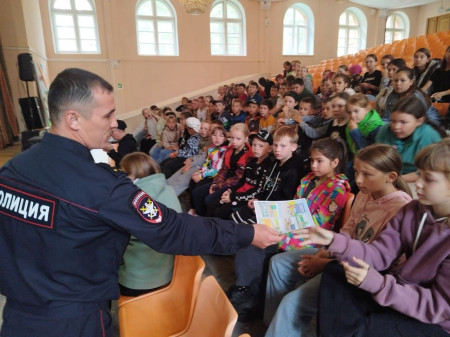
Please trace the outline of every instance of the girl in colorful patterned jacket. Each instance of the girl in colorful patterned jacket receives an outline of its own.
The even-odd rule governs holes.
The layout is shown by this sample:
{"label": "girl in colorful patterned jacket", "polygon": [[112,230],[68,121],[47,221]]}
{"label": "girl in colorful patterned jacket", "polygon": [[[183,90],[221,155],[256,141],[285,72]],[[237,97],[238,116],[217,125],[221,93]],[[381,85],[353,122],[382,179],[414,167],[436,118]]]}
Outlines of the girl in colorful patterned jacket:
{"label": "girl in colorful patterned jacket", "polygon": [[[199,188],[204,185],[211,185],[214,177],[217,175],[222,166],[225,152],[228,150],[226,135],[226,131],[224,127],[220,125],[214,127],[211,133],[211,141],[212,145],[208,147],[206,158],[204,163],[197,171],[193,173],[190,181],[189,188],[191,195],[195,189]],[[190,213],[194,213],[195,207],[195,201],[192,197],[191,203],[191,207]]]}
{"label": "girl in colorful patterned jacket", "polygon": [[200,215],[204,215],[207,207],[210,203],[216,200],[220,200],[222,193],[239,182],[244,173],[247,162],[252,156],[251,146],[248,143],[249,130],[246,124],[242,123],[237,123],[230,128],[230,144],[224,156],[224,162],[218,173],[210,184],[205,184],[193,190],[191,195],[191,199],[195,204],[195,214]]}
{"label": "girl in colorful patterned jacket", "polygon": [[[312,216],[315,225],[328,229],[332,229],[342,210],[345,205],[347,194],[350,190],[350,187],[347,178],[343,173],[346,163],[347,154],[345,142],[340,139],[325,138],[316,141],[312,144],[310,149],[311,167],[311,172],[302,179],[296,193],[295,198],[305,198]],[[293,238],[294,234],[287,232],[279,246],[283,250],[291,250],[301,248],[301,242]]]}

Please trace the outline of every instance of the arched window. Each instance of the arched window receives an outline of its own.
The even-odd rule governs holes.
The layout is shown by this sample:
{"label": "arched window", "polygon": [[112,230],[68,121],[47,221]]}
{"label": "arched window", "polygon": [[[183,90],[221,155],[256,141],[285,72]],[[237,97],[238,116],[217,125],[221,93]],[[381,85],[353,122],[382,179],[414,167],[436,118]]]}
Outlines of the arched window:
{"label": "arched window", "polygon": [[397,40],[401,40],[409,37],[409,27],[410,25],[408,16],[402,12],[395,12],[388,16],[386,21],[385,36],[385,45]]}
{"label": "arched window", "polygon": [[94,2],[93,0],[50,0],[49,5],[55,53],[75,53],[96,54],[100,53],[100,47],[99,43],[97,21]]}
{"label": "arched window", "polygon": [[235,0],[216,0],[211,7],[210,18],[211,55],[246,56],[245,11],[239,2]]}
{"label": "arched window", "polygon": [[338,47],[337,56],[355,53],[366,47],[367,24],[367,20],[364,14],[360,9],[353,7],[348,7],[341,15],[339,19]]}
{"label": "arched window", "polygon": [[153,55],[178,56],[178,41],[177,34],[176,13],[171,3],[165,0],[141,0],[137,2],[136,11],[136,25],[137,37],[138,55]]}
{"label": "arched window", "polygon": [[283,55],[312,55],[314,50],[314,16],[312,11],[309,6],[301,3],[297,3],[288,8],[284,16],[283,25]]}

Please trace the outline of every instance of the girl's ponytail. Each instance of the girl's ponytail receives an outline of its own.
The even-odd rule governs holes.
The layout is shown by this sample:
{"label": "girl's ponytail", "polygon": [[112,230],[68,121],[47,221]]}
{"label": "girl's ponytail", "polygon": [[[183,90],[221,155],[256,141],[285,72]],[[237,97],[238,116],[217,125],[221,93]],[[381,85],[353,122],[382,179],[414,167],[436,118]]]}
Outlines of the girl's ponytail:
{"label": "girl's ponytail", "polygon": [[408,184],[403,178],[403,177],[399,175],[393,184],[395,188],[404,192],[413,197],[412,192]]}

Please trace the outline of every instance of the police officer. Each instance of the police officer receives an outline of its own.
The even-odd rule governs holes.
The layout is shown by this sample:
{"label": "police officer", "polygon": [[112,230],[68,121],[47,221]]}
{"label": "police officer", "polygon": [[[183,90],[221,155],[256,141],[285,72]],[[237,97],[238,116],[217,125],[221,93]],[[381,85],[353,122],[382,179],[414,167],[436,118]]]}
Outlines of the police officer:
{"label": "police officer", "polygon": [[124,174],[94,163],[90,150],[96,148],[106,149],[111,131],[117,127],[112,86],[97,75],[80,69],[66,69],[56,77],[49,90],[48,99],[52,127],[39,144],[20,154],[4,165],[0,171],[0,289],[7,299],[4,311],[4,321],[0,335],[4,337],[80,337],[113,336],[111,317],[109,311],[109,301],[119,297],[117,274],[121,257],[131,233],[155,249],[164,253],[193,255],[209,253],[230,254],[251,243],[261,248],[278,242],[279,238],[275,232],[263,225],[246,226],[212,218],[193,217],[187,214],[179,214],[154,201],[151,197],[136,187]]}

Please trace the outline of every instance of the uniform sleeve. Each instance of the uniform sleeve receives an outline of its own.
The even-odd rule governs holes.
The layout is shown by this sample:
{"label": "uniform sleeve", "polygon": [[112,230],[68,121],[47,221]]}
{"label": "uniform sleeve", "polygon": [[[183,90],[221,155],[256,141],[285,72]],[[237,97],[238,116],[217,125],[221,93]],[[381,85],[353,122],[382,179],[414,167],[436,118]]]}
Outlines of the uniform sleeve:
{"label": "uniform sleeve", "polygon": [[227,255],[249,245],[253,239],[254,231],[252,226],[234,223],[230,221],[204,217],[195,217],[185,213],[178,213],[155,201],[144,192],[138,189],[130,182],[123,181],[116,186],[111,192],[109,197],[103,202],[98,214],[107,223],[116,228],[135,236],[155,250],[162,253],[173,254],[194,255],[215,253]]}

